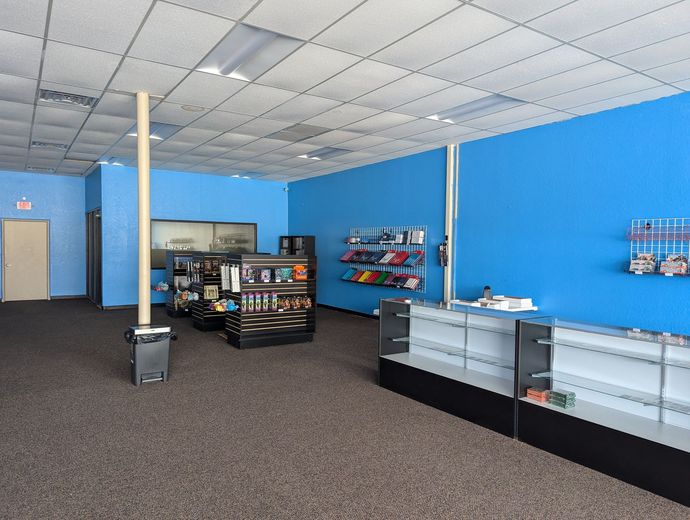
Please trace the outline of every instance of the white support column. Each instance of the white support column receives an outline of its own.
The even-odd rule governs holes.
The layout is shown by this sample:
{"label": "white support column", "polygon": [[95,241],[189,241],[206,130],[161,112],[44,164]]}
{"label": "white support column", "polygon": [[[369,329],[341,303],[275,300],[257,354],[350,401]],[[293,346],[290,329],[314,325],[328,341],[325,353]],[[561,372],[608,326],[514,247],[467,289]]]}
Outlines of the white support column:
{"label": "white support column", "polygon": [[448,302],[452,299],[453,271],[454,227],[454,223],[455,203],[454,199],[455,189],[455,165],[456,161],[455,154],[456,145],[447,145],[446,185],[445,229],[447,244],[447,264],[444,268],[444,284],[443,301]]}
{"label": "white support column", "polygon": [[149,93],[139,91],[136,95],[137,117],[137,156],[138,178],[138,243],[139,247],[138,262],[139,269],[138,298],[138,326],[150,325],[151,305],[150,269],[151,261],[150,216],[150,147],[149,136],[150,132],[149,117]]}

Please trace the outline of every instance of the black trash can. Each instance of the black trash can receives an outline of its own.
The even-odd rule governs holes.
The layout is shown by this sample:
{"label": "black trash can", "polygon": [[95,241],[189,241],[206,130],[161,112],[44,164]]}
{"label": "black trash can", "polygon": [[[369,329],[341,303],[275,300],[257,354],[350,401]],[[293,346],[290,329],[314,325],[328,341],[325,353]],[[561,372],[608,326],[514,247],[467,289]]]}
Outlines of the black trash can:
{"label": "black trash can", "polygon": [[137,386],[146,382],[160,381],[167,382],[169,373],[170,340],[176,340],[177,336],[169,326],[131,326],[125,333],[125,338],[130,347],[131,377],[132,383]]}

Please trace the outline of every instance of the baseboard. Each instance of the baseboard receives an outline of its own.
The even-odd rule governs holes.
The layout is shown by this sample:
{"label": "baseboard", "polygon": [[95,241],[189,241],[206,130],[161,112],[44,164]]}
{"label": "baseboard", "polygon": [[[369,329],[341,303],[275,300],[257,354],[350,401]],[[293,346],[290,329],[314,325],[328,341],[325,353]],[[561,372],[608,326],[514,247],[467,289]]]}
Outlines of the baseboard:
{"label": "baseboard", "polygon": [[87,299],[87,295],[61,295],[57,296],[51,296],[50,299],[53,300],[57,300],[78,299]]}
{"label": "baseboard", "polygon": [[361,312],[343,308],[338,307],[325,304],[317,303],[317,307],[320,307],[328,309],[342,312],[366,318],[378,320],[379,318],[378,316]]}
{"label": "baseboard", "polygon": [[[100,306],[98,307],[102,310],[119,310],[134,309],[138,307],[138,305],[136,304],[127,304],[129,305],[107,306]],[[154,303],[150,305],[152,306],[150,307],[163,307],[167,304],[163,303]]]}

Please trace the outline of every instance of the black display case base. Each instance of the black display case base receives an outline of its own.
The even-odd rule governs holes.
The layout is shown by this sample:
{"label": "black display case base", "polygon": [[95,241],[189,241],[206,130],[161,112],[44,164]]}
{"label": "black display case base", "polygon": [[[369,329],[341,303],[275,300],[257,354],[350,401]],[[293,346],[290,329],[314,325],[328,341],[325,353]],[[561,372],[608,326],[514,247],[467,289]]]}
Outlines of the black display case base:
{"label": "black display case base", "polygon": [[524,401],[518,401],[519,422],[517,435],[519,440],[567,459],[680,503],[690,507],[690,492],[688,488],[688,471],[690,467],[690,453],[632,435]]}
{"label": "black display case base", "polygon": [[510,437],[514,436],[514,402],[513,398],[467,384],[388,359],[379,357],[379,384],[383,387],[428,405]]}
{"label": "black display case base", "polygon": [[223,319],[219,319],[218,321],[210,321],[208,318],[202,322],[198,320],[194,320],[193,323],[194,328],[204,332],[213,331],[219,331],[224,330],[225,325]]}
{"label": "black display case base", "polygon": [[263,347],[299,343],[313,342],[313,333],[297,332],[295,333],[285,333],[269,335],[245,336],[240,338],[236,335],[227,335],[227,343],[241,349]]}

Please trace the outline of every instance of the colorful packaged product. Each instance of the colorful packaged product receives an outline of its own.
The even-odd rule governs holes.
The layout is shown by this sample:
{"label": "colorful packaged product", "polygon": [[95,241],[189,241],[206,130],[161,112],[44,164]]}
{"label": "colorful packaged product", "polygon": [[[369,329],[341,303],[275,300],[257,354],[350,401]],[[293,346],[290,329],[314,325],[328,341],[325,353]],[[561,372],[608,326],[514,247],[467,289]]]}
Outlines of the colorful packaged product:
{"label": "colorful packaged product", "polygon": [[278,311],[278,293],[274,291],[274,292],[271,293],[271,310],[275,312],[276,311]]}
{"label": "colorful packaged product", "polygon": [[255,308],[255,297],[254,293],[248,293],[247,296],[247,312],[254,312]]}
{"label": "colorful packaged product", "polygon": [[265,283],[271,281],[271,270],[270,268],[268,269],[261,269],[260,272],[260,280]]}
{"label": "colorful packaged product", "polygon": [[242,293],[241,296],[241,311],[242,313],[247,312],[248,306],[248,296],[246,293]]}
{"label": "colorful packaged product", "polygon": [[270,307],[270,293],[268,292],[264,292],[262,298],[262,311],[267,312],[269,311]]}
{"label": "colorful packaged product", "polygon": [[295,280],[299,280],[302,281],[307,280],[308,276],[308,272],[306,266],[302,265],[295,265],[293,269],[293,275]]}

